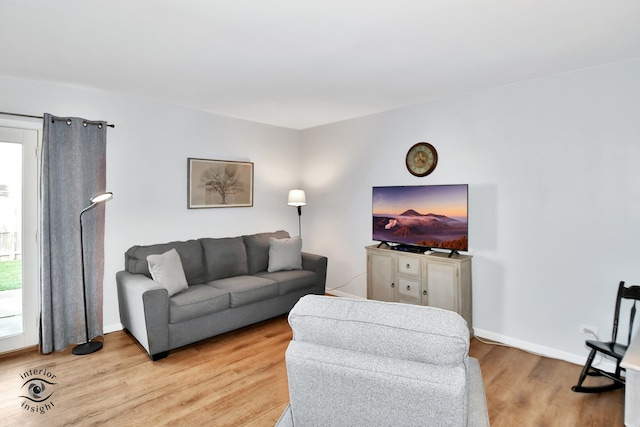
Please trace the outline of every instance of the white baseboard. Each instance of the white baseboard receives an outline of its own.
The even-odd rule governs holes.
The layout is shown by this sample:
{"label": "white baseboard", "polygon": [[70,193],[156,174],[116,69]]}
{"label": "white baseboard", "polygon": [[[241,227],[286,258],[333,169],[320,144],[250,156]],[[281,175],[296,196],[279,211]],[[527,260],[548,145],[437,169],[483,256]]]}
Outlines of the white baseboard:
{"label": "white baseboard", "polygon": [[106,334],[118,331],[123,330],[123,328],[122,324],[118,323],[119,324],[108,325],[104,325],[103,328],[103,333]]}
{"label": "white baseboard", "polygon": [[[545,357],[566,361],[577,365],[584,366],[588,355],[589,350],[585,347],[585,351],[584,355],[579,355],[562,351],[548,347],[509,337],[478,328],[474,328],[474,335],[480,338],[498,342],[502,344]],[[614,362],[597,357],[593,365],[609,371],[614,371],[616,366]]]}

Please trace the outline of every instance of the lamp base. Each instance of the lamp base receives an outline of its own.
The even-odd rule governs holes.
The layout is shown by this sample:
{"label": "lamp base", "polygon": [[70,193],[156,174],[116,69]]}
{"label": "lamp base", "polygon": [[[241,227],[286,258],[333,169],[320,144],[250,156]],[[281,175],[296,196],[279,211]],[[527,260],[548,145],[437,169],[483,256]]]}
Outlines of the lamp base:
{"label": "lamp base", "polygon": [[73,348],[72,353],[75,355],[85,355],[93,353],[102,349],[103,345],[102,341],[93,341],[80,344]]}

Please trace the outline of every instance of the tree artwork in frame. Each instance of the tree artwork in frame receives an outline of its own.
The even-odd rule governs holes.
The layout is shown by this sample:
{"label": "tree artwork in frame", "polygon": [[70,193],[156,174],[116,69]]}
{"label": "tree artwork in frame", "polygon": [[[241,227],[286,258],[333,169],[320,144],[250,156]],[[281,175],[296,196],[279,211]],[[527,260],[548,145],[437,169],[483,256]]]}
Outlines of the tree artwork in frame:
{"label": "tree artwork in frame", "polygon": [[253,207],[253,162],[246,162],[188,158],[188,209],[201,208],[244,207]]}

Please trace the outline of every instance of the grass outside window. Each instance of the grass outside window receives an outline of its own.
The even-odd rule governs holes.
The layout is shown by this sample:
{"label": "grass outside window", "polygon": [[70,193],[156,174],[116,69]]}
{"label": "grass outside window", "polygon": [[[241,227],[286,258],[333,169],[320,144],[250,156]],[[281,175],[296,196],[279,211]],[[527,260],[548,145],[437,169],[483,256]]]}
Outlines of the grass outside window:
{"label": "grass outside window", "polygon": [[17,289],[21,289],[22,285],[22,264],[21,260],[13,260],[9,261],[0,261],[0,291]]}

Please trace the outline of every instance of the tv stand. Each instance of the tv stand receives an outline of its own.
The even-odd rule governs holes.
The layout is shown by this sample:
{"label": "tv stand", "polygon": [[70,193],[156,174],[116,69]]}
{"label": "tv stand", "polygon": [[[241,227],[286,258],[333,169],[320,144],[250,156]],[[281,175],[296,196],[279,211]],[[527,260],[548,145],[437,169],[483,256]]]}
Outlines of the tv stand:
{"label": "tv stand", "polygon": [[472,334],[472,321],[471,256],[457,254],[453,257],[445,252],[421,253],[427,248],[421,248],[420,252],[416,253],[397,250],[394,246],[388,248],[378,248],[374,245],[366,247],[367,259],[367,295],[368,299],[432,306],[457,312],[465,319]]}
{"label": "tv stand", "polygon": [[458,256],[461,254],[457,251],[459,250],[452,249],[448,256],[448,258],[450,258],[454,255]]}

